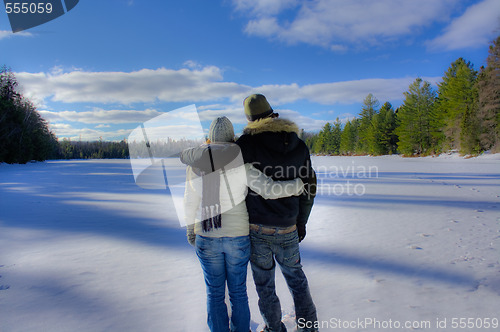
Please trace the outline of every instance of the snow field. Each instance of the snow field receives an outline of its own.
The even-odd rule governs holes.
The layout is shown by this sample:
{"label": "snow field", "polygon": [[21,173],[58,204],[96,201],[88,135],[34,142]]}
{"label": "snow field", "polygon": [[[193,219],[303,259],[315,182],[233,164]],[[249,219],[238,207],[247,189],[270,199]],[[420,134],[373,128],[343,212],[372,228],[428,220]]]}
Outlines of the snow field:
{"label": "snow field", "polygon": [[[441,331],[436,322],[445,320],[449,330],[452,318],[500,318],[497,307],[500,303],[500,155],[489,155],[468,159],[445,155],[437,158],[363,157],[313,157],[314,168],[319,170],[320,190],[307,229],[307,237],[301,244],[302,261],[324,330],[378,331],[393,330],[386,327],[352,325],[347,329],[334,326],[340,322],[378,320],[381,325],[390,321],[415,323],[411,330]],[[142,189],[135,184],[129,162],[125,160],[94,160],[90,161],[54,161],[23,165],[0,165],[0,331],[206,331],[205,287],[201,270],[193,250],[185,240],[185,229],[180,227],[171,198],[165,191]],[[293,303],[281,274],[277,268],[277,291],[282,304],[285,323],[291,332],[295,329]],[[249,270],[248,285],[253,331],[262,325],[252,278]],[[364,189],[362,194],[346,191],[350,188]]]}
{"label": "snow field", "polygon": [[[438,330],[435,324],[437,319],[459,317],[498,317],[497,308],[500,303],[499,273],[500,215],[498,160],[487,159],[466,160],[446,157],[406,159],[395,157],[366,157],[348,158],[316,157],[313,162],[323,165],[343,165],[345,169],[354,163],[378,167],[378,175],[370,178],[333,178],[329,181],[360,181],[367,190],[363,196],[320,196],[316,201],[308,236],[315,239],[303,244],[303,258],[308,272],[313,293],[321,304],[318,309],[320,317],[350,320],[370,318],[388,321],[430,321],[432,330]],[[324,276],[328,274],[332,277],[328,281]]]}

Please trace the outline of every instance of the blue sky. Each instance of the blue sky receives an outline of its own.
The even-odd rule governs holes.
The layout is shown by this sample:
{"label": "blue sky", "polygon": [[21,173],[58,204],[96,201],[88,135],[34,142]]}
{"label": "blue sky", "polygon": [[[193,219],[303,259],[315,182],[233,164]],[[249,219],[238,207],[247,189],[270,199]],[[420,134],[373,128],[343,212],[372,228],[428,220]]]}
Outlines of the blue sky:
{"label": "blue sky", "polygon": [[195,104],[205,127],[216,116],[227,115],[239,133],[246,122],[241,101],[250,93],[263,93],[281,116],[291,119],[307,131],[317,131],[328,121],[332,122],[338,117],[343,121],[356,116],[366,95],[371,92],[382,103],[388,101],[398,108],[409,85],[417,76],[436,84],[453,61],[460,57],[472,62],[477,70],[485,63],[491,41],[500,34],[500,0],[440,0],[321,0],[309,1],[287,0],[186,0],[182,1],[96,0],[81,0],[75,8],[59,18],[34,28],[13,34],[5,11],[0,12],[0,63],[11,67],[21,85],[24,94],[33,100],[58,137],[113,140],[125,139],[139,124],[174,109]]}

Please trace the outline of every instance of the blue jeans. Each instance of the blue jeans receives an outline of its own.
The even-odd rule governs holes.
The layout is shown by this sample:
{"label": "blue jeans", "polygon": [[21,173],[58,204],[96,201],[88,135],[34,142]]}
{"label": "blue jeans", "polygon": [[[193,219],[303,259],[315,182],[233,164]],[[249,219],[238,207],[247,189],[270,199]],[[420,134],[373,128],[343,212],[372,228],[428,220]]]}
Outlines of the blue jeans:
{"label": "blue jeans", "polygon": [[[236,237],[228,237],[216,238],[204,237],[196,235],[196,252],[201,264],[205,279],[207,295],[207,311],[208,315],[207,322],[211,332],[248,332],[250,329],[250,315],[246,285],[248,263],[250,256],[250,241],[248,236]],[[227,284],[232,312],[230,321],[225,301],[225,296],[226,282]]]}
{"label": "blue jeans", "polygon": [[[317,321],[316,309],[310,293],[307,279],[303,271],[300,261],[299,244],[297,230],[287,234],[275,234],[269,235],[250,230],[251,248],[251,266],[254,280],[259,298],[258,304],[262,316],[266,325],[265,331],[274,332],[285,332],[286,328],[281,321],[281,309],[279,299],[275,290],[275,272],[276,260],[278,262],[293,298],[297,322],[302,322],[302,326],[306,321],[310,327]],[[318,331],[315,329],[301,328],[299,325],[297,331]]]}

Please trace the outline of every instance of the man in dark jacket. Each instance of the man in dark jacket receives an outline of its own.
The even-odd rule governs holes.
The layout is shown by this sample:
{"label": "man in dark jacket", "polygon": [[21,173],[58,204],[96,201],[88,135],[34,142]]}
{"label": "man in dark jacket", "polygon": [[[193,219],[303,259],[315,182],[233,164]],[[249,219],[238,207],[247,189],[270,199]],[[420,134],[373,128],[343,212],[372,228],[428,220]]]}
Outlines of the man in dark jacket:
{"label": "man in dark jacket", "polygon": [[266,325],[265,332],[283,332],[287,329],[281,320],[281,310],[280,303],[275,291],[275,261],[279,263],[285,279],[293,297],[298,331],[318,331],[314,327],[317,320],[316,309],[310,294],[308,283],[300,262],[299,243],[306,236],[306,223],[312,208],[316,186],[316,177],[312,167],[308,148],[298,136],[299,130],[296,124],[291,121],[278,118],[278,114],[274,112],[264,96],[257,93],[244,99],[244,109],[249,123],[236,143],[241,147],[244,163],[251,163],[262,172],[276,180],[287,180],[300,177],[306,185],[306,192],[300,196],[283,198],[269,201],[252,192],[247,195],[246,202],[249,215],[251,246],[251,265],[254,280],[259,297],[259,308]]}

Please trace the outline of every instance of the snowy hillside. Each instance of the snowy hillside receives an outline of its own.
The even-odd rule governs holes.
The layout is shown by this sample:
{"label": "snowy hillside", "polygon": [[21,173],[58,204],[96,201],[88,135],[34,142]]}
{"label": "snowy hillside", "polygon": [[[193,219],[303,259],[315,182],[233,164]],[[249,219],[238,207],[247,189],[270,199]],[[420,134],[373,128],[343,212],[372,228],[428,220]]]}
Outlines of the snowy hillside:
{"label": "snowy hillside", "polygon": [[[454,155],[435,158],[365,157],[312,157],[319,179],[319,192],[308,226],[307,238],[301,243],[302,260],[318,310],[322,330],[353,331],[453,331],[499,331],[500,312],[500,155],[488,155],[467,160]],[[142,189],[135,184],[129,160],[92,160],[88,161],[55,161],[23,165],[0,165],[0,331],[206,331],[205,288],[201,269],[193,250],[185,240],[185,229],[180,227],[171,197],[165,191]],[[283,279],[278,273],[277,283],[287,326],[294,331],[293,304]],[[257,306],[257,295],[249,272],[248,287],[252,316],[252,331],[256,330],[262,322]]]}

